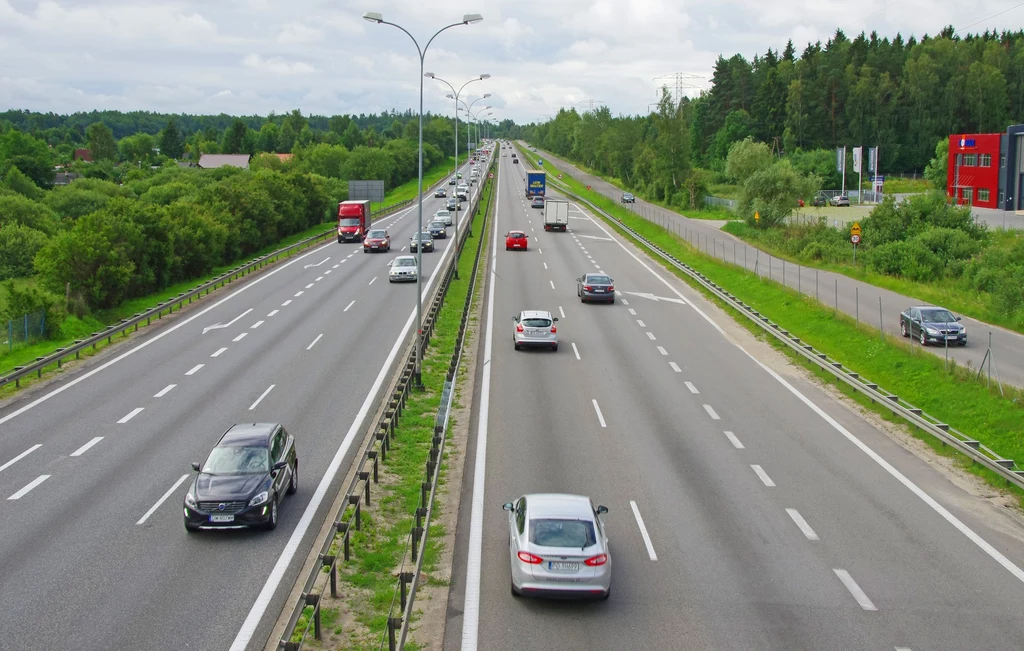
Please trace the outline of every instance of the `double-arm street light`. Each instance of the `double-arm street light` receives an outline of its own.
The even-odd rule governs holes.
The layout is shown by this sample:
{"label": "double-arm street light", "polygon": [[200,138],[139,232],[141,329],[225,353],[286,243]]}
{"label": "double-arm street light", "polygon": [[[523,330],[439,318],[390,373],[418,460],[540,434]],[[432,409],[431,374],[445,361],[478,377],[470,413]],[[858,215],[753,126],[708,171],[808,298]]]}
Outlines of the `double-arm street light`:
{"label": "double-arm street light", "polygon": [[[473,115],[471,112],[472,106],[477,102],[490,97],[490,93],[487,93],[467,105],[463,102],[462,102],[464,109],[468,116],[472,117]],[[470,155],[470,134],[467,128],[467,156]],[[486,106],[479,110],[481,111],[491,109],[491,106]],[[479,143],[479,133],[477,139]]]}
{"label": "double-arm street light", "polygon": [[[384,20],[381,14],[376,12],[367,12],[362,17],[369,22],[392,26],[400,30],[410,37],[418,51],[420,63],[419,90],[418,182],[418,215],[416,236],[418,241],[422,231],[423,213],[423,95],[424,61],[426,52],[433,40],[442,32],[456,26],[473,24],[484,20],[480,14],[465,14],[462,21],[445,26],[432,35],[423,49],[409,31],[399,25]],[[416,327],[416,347],[413,379],[415,387],[422,388],[421,369],[421,360],[423,351],[422,330],[422,279],[423,275],[422,258],[422,244],[417,249]]]}
{"label": "double-arm street light", "polygon": [[[435,76],[433,72],[427,72],[424,76],[443,83],[452,89],[452,94],[446,95],[446,97],[455,100],[455,174],[457,179],[459,166],[458,165],[458,110],[459,96],[464,88],[471,83],[484,80],[490,78],[490,74],[483,74],[466,82],[456,91],[453,85],[447,81]],[[458,248],[459,244],[458,229],[459,211],[457,206],[455,213],[454,223],[455,227],[455,235],[456,257],[459,252]],[[456,261],[455,272],[455,278],[458,279],[458,265]]]}

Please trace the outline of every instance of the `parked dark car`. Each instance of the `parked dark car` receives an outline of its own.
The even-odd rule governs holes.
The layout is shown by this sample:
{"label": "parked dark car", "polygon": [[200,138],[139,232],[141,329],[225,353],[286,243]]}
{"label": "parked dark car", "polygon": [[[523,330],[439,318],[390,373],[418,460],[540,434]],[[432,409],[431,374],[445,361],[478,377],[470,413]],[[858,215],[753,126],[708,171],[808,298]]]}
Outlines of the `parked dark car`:
{"label": "parked dark car", "polygon": [[815,207],[823,207],[829,204],[828,198],[823,195],[817,195],[812,198],[811,205]]}
{"label": "parked dark car", "polygon": [[965,346],[967,342],[966,327],[959,323],[960,319],[945,308],[930,306],[918,306],[908,308],[900,314],[901,334],[905,337],[917,337],[922,346],[932,343],[936,344]]}
{"label": "parked dark car", "polygon": [[635,203],[635,196],[631,193],[623,193],[621,199],[621,203]]}
{"label": "parked dark car", "polygon": [[851,205],[848,195],[837,195],[830,200],[831,206],[844,207],[848,207]]}
{"label": "parked dark car", "polygon": [[614,281],[608,275],[601,273],[587,273],[577,279],[578,295],[583,303],[593,301],[598,301],[614,303],[615,298]]}
{"label": "parked dark car", "polygon": [[184,499],[184,524],[187,531],[194,532],[202,528],[232,528],[255,527],[274,529],[278,523],[278,506],[285,494],[294,494],[298,487],[298,460],[294,440],[281,424],[267,423],[235,424],[224,433],[204,463],[193,462],[192,466],[197,473]]}

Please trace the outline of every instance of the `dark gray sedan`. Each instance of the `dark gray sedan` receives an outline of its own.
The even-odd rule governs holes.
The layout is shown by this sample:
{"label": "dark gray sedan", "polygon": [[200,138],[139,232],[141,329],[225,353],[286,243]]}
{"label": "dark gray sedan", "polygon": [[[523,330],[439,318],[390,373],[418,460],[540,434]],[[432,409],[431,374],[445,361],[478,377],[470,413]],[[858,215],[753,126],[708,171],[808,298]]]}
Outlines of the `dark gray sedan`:
{"label": "dark gray sedan", "polygon": [[434,252],[434,244],[432,235],[429,231],[425,231],[418,234],[414,234],[410,239],[410,243],[409,248],[410,252],[415,252],[421,245],[423,252]]}
{"label": "dark gray sedan", "polygon": [[945,308],[929,306],[918,306],[908,308],[900,314],[901,334],[905,337],[914,337],[918,338],[922,346],[933,344],[965,346],[967,342],[966,327],[958,323],[961,319]]}
{"label": "dark gray sedan", "polygon": [[614,281],[609,276],[599,273],[587,273],[577,279],[577,293],[583,303],[596,301],[614,303],[615,298]]}

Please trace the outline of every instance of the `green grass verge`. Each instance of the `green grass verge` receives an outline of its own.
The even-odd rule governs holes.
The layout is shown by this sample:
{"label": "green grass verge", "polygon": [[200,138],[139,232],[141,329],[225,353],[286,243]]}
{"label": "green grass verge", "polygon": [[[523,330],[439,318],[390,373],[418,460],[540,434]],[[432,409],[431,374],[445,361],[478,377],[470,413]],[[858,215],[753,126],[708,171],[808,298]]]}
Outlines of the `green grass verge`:
{"label": "green grass verge", "polygon": [[[421,377],[425,390],[410,394],[382,469],[385,476],[373,494],[374,505],[371,511],[362,511],[362,529],[351,531],[351,561],[339,564],[339,580],[349,585],[360,596],[348,600],[347,607],[358,623],[365,627],[365,634],[345,631],[346,649],[377,649],[382,635],[386,630],[386,617],[395,595],[396,583],[395,572],[407,548],[408,536],[420,498],[420,487],[433,433],[434,417],[437,412],[449,362],[456,343],[463,307],[468,293],[476,246],[480,237],[486,243],[486,233],[475,232],[459,261],[459,279],[452,281],[442,308],[438,314],[432,339],[423,360]],[[424,555],[424,571],[429,573],[435,567],[441,552],[440,542],[445,534],[444,528],[434,523]],[[494,181],[485,186],[483,201],[492,202]],[[297,626],[293,641],[301,637],[302,628]],[[347,507],[344,517],[351,516],[352,507]],[[443,465],[439,483],[445,478]]]}
{"label": "green grass verge", "polygon": [[[933,355],[913,351],[903,340],[881,337],[877,331],[842,314],[836,314],[816,301],[778,283],[759,278],[741,268],[700,253],[683,240],[659,226],[647,221],[565,175],[562,180],[572,192],[589,200],[669,253],[682,260],[807,343],[856,372],[1009,458],[1024,462],[1024,392],[1009,388],[1003,398],[996,388],[975,381],[973,369],[954,366],[947,372],[943,360]],[[835,382],[844,393],[893,422],[904,423],[888,410],[853,391],[763,332],[759,327],[721,302],[683,272],[665,267],[723,307],[744,326],[828,382]],[[994,473],[968,462],[964,465],[997,487],[1005,489],[1005,481]],[[966,460],[943,445],[930,435],[912,428],[914,433],[936,450]],[[611,222],[607,222],[628,239],[628,234]],[[554,167],[546,164],[550,173],[558,173]],[[1020,498],[1024,494],[1014,488],[1013,492]]]}
{"label": "green grass verge", "polygon": [[[926,180],[922,178],[903,178],[888,176],[884,182],[884,194],[924,193],[931,189],[931,184]],[[866,183],[865,187],[870,190]]]}

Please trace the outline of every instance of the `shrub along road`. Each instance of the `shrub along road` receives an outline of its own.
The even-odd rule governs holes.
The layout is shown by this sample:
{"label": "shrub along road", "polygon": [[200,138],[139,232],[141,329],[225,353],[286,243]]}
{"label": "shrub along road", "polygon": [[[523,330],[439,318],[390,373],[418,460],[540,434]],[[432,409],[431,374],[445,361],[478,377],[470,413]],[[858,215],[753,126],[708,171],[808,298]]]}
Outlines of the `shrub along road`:
{"label": "shrub along road", "polygon": [[[635,204],[627,204],[634,212],[677,232],[697,248],[724,260],[795,289],[845,313],[877,328],[880,314],[883,332],[896,337],[900,336],[899,313],[908,307],[925,302],[868,284],[837,273],[800,266],[766,254],[708,222],[687,217],[638,198]],[[1018,387],[1024,387],[1024,335],[963,316],[962,322],[968,330],[968,344],[965,348],[953,347],[948,350],[949,358],[960,365],[980,368],[988,346],[988,334],[992,333],[992,352],[995,362],[993,378]],[[598,177],[584,172],[568,162],[544,152],[543,157],[550,174],[552,164],[593,189],[588,198],[601,197],[618,204],[623,191]],[[941,346],[924,349],[938,356],[943,356],[947,353]],[[520,150],[527,149],[524,143]]]}

